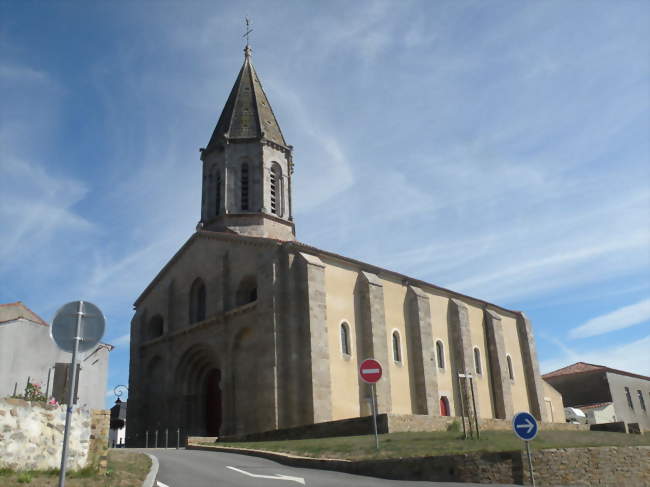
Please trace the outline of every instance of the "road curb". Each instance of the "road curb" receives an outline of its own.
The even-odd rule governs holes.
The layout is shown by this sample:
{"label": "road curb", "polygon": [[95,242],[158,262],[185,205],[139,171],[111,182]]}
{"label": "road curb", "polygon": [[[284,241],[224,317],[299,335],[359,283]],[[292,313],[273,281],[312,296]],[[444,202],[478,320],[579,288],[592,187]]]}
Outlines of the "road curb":
{"label": "road curb", "polygon": [[144,453],[151,459],[152,463],[150,470],[145,479],[142,485],[144,487],[154,487],[156,480],[159,468],[159,463],[158,458],[148,453]]}

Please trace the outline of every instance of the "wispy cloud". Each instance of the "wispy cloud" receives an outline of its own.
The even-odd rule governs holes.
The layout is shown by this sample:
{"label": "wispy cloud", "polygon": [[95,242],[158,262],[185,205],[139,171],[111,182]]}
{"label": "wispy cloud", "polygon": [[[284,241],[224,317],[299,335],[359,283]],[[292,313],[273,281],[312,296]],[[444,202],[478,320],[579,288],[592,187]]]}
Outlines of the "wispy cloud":
{"label": "wispy cloud", "polygon": [[116,347],[120,347],[125,346],[130,344],[130,333],[127,333],[109,340],[108,338],[107,342]]}
{"label": "wispy cloud", "polygon": [[569,331],[569,338],[584,338],[608,333],[612,331],[619,330],[650,321],[650,299],[646,299],[634,304],[626,306],[606,314],[590,319],[583,324]]}

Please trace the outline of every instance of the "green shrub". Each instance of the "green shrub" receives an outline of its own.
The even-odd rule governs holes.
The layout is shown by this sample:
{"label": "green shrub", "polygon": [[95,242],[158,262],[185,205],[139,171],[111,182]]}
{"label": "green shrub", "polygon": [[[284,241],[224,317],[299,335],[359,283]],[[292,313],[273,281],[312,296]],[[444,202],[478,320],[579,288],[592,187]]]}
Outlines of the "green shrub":
{"label": "green shrub", "polygon": [[19,483],[31,483],[33,476],[31,472],[20,472],[17,477],[18,484]]}
{"label": "green shrub", "polygon": [[447,426],[447,431],[452,432],[460,432],[460,424],[458,420],[455,420]]}

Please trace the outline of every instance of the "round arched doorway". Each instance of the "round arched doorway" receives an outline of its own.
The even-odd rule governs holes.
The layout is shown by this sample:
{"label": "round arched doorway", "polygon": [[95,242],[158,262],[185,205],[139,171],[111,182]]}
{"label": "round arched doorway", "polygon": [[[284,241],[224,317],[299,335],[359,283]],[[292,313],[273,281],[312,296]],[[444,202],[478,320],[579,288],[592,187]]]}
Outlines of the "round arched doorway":
{"label": "round arched doorway", "polygon": [[223,405],[221,385],[222,372],[214,354],[207,346],[200,345],[191,348],[182,356],[176,371],[176,389],[180,395],[179,424],[185,435],[208,436],[218,436],[223,421]]}

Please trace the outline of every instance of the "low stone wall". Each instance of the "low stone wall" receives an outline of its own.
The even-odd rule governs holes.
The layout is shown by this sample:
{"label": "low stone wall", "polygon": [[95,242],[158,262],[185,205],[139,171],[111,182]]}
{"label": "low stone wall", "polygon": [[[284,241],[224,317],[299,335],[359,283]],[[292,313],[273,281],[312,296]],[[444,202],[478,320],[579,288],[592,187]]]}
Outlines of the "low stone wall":
{"label": "low stone wall", "polygon": [[[461,417],[446,416],[410,415],[403,415],[390,414],[381,416],[387,416],[388,426],[388,431],[393,432],[416,431],[446,431],[455,421],[461,429],[462,427]],[[512,430],[512,424],[511,420],[488,418],[478,418],[480,430]],[[555,423],[539,422],[540,430],[553,431],[588,431],[590,426],[586,425],[563,423]]]}
{"label": "low stone wall", "polygon": [[[60,465],[66,410],[66,405],[54,406],[30,402],[19,399],[8,398],[0,400],[0,468],[9,468],[15,470],[35,470],[58,469]],[[83,408],[75,408],[73,412],[69,441],[68,469],[76,470],[91,465],[98,465],[108,454],[104,449],[107,444],[109,411],[93,411]]]}
{"label": "low stone wall", "polygon": [[[237,441],[264,441],[362,435],[370,434],[373,430],[372,416],[360,417],[326,422],[264,432],[237,436],[219,437],[220,441],[232,442]],[[455,421],[461,429],[461,418],[451,416],[443,417],[439,416],[415,415],[379,414],[377,418],[378,433],[382,434],[395,432],[424,431],[447,431]],[[510,420],[479,418],[479,425],[481,430],[512,430],[512,424]],[[589,425],[562,423],[540,423],[540,430],[589,431]]]}
{"label": "low stone wall", "polygon": [[[329,459],[314,459],[269,452],[213,446],[188,445],[188,449],[220,451],[253,455],[274,460],[282,464],[303,468],[315,468],[396,480],[514,484],[531,485],[525,453],[519,451],[495,453],[477,453],[430,457],[356,461]],[[532,452],[536,486],[613,486],[640,487],[650,485],[650,447],[596,447],[592,448],[557,449],[540,450]]]}

